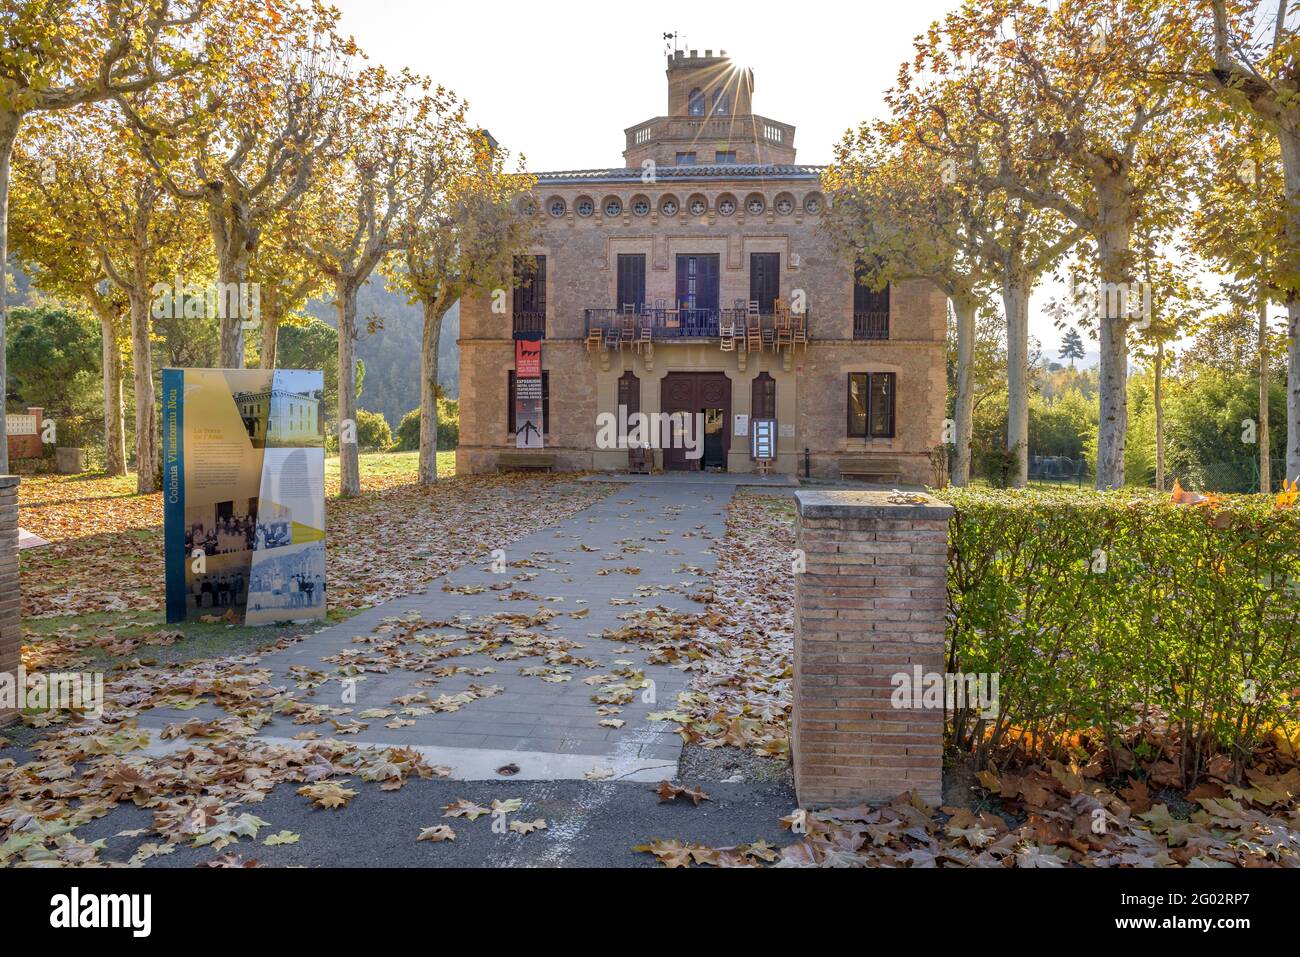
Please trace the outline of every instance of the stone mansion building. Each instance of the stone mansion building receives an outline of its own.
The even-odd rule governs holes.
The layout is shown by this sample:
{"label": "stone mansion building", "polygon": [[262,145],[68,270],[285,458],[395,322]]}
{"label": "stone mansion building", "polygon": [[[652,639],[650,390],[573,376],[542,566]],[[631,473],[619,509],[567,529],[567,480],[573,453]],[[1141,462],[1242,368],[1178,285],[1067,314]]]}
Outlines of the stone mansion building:
{"label": "stone mansion building", "polygon": [[[457,471],[464,474],[533,463],[564,469],[706,469],[748,473],[759,468],[820,477],[856,476],[888,482],[932,483],[930,451],[941,443],[945,398],[946,302],[940,290],[923,281],[906,281],[877,292],[856,283],[854,265],[840,256],[818,223],[828,200],[820,191],[820,167],[796,165],[793,126],[752,112],[753,77],[724,54],[677,51],[668,58],[668,112],[627,129],[623,167],[540,173],[527,211],[541,222],[534,247],[516,260],[516,282],[505,310],[487,290],[465,297],[461,305],[460,360],[461,413]],[[676,447],[640,454],[597,440],[601,413],[618,413],[620,406],[632,413],[702,413],[704,448],[693,457]],[[541,342],[541,439],[525,452],[516,435],[516,342]],[[751,440],[760,421],[768,441],[757,460]],[[535,402],[535,379],[523,392]]]}

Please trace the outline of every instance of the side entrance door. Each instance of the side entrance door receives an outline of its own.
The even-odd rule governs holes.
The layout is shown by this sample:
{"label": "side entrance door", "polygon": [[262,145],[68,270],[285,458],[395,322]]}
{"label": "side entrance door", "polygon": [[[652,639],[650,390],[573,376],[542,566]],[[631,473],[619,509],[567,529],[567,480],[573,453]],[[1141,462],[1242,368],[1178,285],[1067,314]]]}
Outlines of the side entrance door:
{"label": "side entrance door", "polygon": [[664,470],[701,470],[706,466],[725,469],[731,442],[731,380],[722,372],[674,372],[666,375],[661,384],[661,410],[668,413],[678,412],[704,416],[703,420],[691,418],[692,439],[701,443],[703,449],[704,437],[699,430],[699,422],[703,421],[714,426],[706,455],[693,459],[687,457],[687,449],[672,446],[664,451]]}

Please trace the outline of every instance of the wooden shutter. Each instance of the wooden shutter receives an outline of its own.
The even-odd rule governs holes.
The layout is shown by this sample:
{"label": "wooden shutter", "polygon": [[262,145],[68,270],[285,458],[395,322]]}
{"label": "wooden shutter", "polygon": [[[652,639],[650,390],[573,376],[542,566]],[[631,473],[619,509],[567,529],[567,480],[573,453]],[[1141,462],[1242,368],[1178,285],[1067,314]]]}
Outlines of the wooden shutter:
{"label": "wooden shutter", "polygon": [[626,407],[628,416],[635,414],[640,412],[641,385],[639,379],[632,371],[628,370],[618,379],[618,405]]}
{"label": "wooden shutter", "polygon": [[847,427],[846,434],[851,437],[865,437],[868,429],[869,414],[868,384],[869,376],[865,373],[849,373],[847,379],[846,401],[847,407]]}
{"label": "wooden shutter", "polygon": [[715,310],[719,307],[720,293],[720,257],[717,253],[697,256],[699,263],[699,274],[697,280],[697,308],[703,310]]}
{"label": "wooden shutter", "polygon": [[869,416],[868,425],[871,437],[891,438],[895,435],[896,387],[896,373],[874,373],[869,378]]}
{"label": "wooden shutter", "polygon": [[619,254],[617,258],[617,295],[616,308],[621,312],[627,304],[635,305],[639,309],[645,302],[646,258],[644,254]]}
{"label": "wooden shutter", "polygon": [[757,300],[762,313],[772,313],[774,301],[779,295],[780,253],[752,253],[750,259],[750,300]]}
{"label": "wooden shutter", "polygon": [[751,416],[755,419],[776,419],[776,381],[766,372],[762,372],[752,380],[751,391]]}

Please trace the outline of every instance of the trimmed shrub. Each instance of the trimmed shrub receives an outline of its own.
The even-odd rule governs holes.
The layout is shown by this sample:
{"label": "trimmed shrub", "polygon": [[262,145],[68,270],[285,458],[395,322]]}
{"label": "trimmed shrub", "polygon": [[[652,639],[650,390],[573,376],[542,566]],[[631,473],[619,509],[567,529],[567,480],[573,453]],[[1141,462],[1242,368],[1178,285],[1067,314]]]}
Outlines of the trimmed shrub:
{"label": "trimmed shrub", "polygon": [[[438,427],[437,448],[442,451],[453,450],[457,447],[459,438],[459,410],[458,401],[444,398],[440,396],[438,400]],[[419,450],[421,409],[417,408],[405,414],[398,426],[394,451],[415,451]]]}
{"label": "trimmed shrub", "polygon": [[392,436],[390,427],[384,417],[379,413],[358,409],[356,413],[357,443],[360,449],[369,451],[386,450],[392,445]]}
{"label": "trimmed shrub", "polygon": [[1177,750],[1166,754],[1184,785],[1195,781],[1210,756],[1226,752],[1238,767],[1267,736],[1296,719],[1294,692],[1300,685],[1300,507],[1282,508],[1268,497],[1229,497],[1193,505],[1172,503],[1167,495],[1028,490],[1008,492],[950,489],[940,496],[955,506],[949,576],[948,671],[1000,673],[999,716],[985,719],[971,709],[952,714],[952,744],[975,753],[979,765],[1011,745],[1031,754],[1066,758],[1077,731],[1102,734],[1115,772],[1132,765],[1125,745],[1144,731],[1165,727]]}

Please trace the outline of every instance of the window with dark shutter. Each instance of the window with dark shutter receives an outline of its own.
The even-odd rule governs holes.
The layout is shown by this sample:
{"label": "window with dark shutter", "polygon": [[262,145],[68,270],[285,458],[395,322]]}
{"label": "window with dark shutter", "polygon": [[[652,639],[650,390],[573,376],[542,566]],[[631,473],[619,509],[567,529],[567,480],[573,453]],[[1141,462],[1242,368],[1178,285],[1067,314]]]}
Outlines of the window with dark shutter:
{"label": "window with dark shutter", "polygon": [[639,379],[632,371],[628,370],[618,379],[618,405],[626,408],[628,417],[640,412],[641,385]]}
{"label": "window with dark shutter", "polygon": [[848,373],[847,415],[847,434],[851,437],[893,438],[895,434],[896,416],[896,373]]}
{"label": "window with dark shutter", "polygon": [[775,419],[777,415],[776,394],[776,381],[766,372],[762,372],[752,381],[751,392],[751,416],[755,419]]}
{"label": "window with dark shutter", "polygon": [[[515,416],[515,384],[516,374],[514,370],[509,370],[507,374],[507,425],[508,431],[512,434],[516,431]],[[549,371],[542,370],[542,379],[543,434],[549,434]]]}
{"label": "window with dark shutter", "polygon": [[687,310],[713,311],[719,307],[720,254],[679,254],[677,258],[676,291],[679,304]]}
{"label": "window with dark shutter", "polygon": [[750,259],[750,301],[758,300],[760,312],[768,315],[773,312],[774,300],[779,296],[780,266],[780,253],[752,253]]}
{"label": "window with dark shutter", "polygon": [[872,437],[893,437],[895,433],[895,373],[875,373],[870,376],[870,428]]}
{"label": "window with dark shutter", "polygon": [[645,305],[646,258],[644,254],[618,254],[617,259],[617,306],[620,311],[627,311],[627,307],[632,306],[638,311]]}

